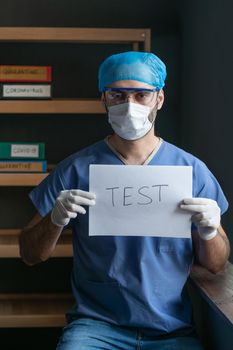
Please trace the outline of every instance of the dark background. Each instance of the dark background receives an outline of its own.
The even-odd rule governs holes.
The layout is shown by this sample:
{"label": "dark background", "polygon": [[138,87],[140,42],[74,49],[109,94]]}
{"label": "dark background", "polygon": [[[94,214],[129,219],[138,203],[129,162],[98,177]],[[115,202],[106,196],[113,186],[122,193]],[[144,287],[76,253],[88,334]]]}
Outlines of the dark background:
{"label": "dark background", "polygon": [[[152,50],[166,63],[168,75],[165,88],[165,105],[158,115],[156,127],[161,137],[192,153],[203,160],[218,179],[230,204],[229,210],[223,217],[223,226],[233,242],[231,209],[233,193],[231,184],[232,170],[232,158],[230,142],[232,138],[233,64],[233,51],[232,47],[233,27],[232,22],[233,2],[225,0],[169,0],[113,0],[109,1],[57,0],[0,0],[0,26],[100,27],[139,28],[152,28]],[[97,71],[99,63],[110,54],[130,49],[128,45],[42,44],[0,43],[0,64],[47,64],[53,66],[54,97],[100,97],[97,88]],[[105,116],[93,115],[43,115],[35,114],[30,116],[26,115],[0,115],[0,141],[39,141],[46,142],[46,157],[49,163],[56,163],[77,150],[104,137],[110,130]],[[18,259],[0,259],[0,292],[40,292],[66,291],[70,290],[69,273],[72,264],[71,259],[51,259],[47,262],[35,267],[29,268]],[[16,228],[25,225],[35,212],[27,197],[30,188],[0,188],[0,217],[1,227]],[[15,338],[11,330],[0,330],[0,348],[6,350],[19,348],[15,344],[30,348],[33,340],[32,335],[39,338],[32,348],[53,349],[59,330],[50,331],[51,345],[47,339],[47,348],[44,340],[47,335],[46,330],[38,330],[30,332],[15,330]]]}

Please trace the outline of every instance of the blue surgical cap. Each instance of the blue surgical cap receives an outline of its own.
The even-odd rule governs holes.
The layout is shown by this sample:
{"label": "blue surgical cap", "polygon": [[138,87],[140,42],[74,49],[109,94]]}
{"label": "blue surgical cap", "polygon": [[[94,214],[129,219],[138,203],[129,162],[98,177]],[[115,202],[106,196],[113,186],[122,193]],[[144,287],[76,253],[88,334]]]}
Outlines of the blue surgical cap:
{"label": "blue surgical cap", "polygon": [[99,80],[99,91],[103,92],[104,88],[117,81],[122,80],[135,80],[143,82],[151,85],[159,89],[163,88],[166,75],[166,66],[155,54],[151,53],[131,51],[112,55],[105,59],[99,68],[98,78]]}

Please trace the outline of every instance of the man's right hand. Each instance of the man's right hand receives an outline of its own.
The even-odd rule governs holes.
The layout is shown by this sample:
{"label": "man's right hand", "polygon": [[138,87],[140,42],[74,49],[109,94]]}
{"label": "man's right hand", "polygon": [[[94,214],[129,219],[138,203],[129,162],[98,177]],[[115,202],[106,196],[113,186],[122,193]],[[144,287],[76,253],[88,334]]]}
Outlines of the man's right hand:
{"label": "man's right hand", "polygon": [[64,226],[68,224],[71,218],[76,218],[77,214],[84,214],[87,212],[83,206],[90,206],[95,205],[95,198],[96,198],[95,194],[90,192],[79,190],[71,189],[73,190],[64,190],[60,192],[56,200],[55,205],[51,213],[51,219],[52,223],[58,226]]}

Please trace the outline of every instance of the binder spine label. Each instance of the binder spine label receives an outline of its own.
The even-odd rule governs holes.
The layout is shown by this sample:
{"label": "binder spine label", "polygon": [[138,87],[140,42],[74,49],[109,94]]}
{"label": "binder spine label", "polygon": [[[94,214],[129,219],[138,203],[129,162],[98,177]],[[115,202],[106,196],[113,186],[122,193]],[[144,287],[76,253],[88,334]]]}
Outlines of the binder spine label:
{"label": "binder spine label", "polygon": [[15,141],[17,142],[0,142],[0,160],[5,159],[23,159],[21,158],[30,159],[44,159],[45,157],[45,144],[41,142],[19,142]]}
{"label": "binder spine label", "polygon": [[4,65],[0,65],[0,81],[5,82],[51,82],[51,66],[24,66]]}
{"label": "binder spine label", "polygon": [[24,158],[39,158],[39,147],[38,145],[34,145],[12,144],[11,147],[11,157]]}
{"label": "binder spine label", "polygon": [[25,173],[30,172],[46,172],[47,168],[47,161],[45,160],[40,160],[42,161],[37,160],[25,161],[18,161],[14,160],[10,161],[4,161],[0,160],[0,172],[9,173],[16,172],[14,173],[21,172]]}
{"label": "binder spine label", "polygon": [[24,84],[3,84],[2,87],[2,98],[10,99],[11,98],[51,98],[51,85],[47,84],[34,84],[30,85]]}

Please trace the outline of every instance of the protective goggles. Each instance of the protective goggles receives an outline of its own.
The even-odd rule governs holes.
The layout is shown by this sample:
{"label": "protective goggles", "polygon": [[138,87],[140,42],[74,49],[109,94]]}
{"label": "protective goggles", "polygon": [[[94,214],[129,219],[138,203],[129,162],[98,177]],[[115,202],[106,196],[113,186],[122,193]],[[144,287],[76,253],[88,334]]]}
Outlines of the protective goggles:
{"label": "protective goggles", "polygon": [[130,97],[131,98],[133,102],[145,105],[149,104],[153,99],[155,92],[159,91],[161,89],[155,88],[151,89],[143,88],[109,88],[105,87],[104,90],[106,101],[111,104],[120,104],[126,102],[129,98]]}

